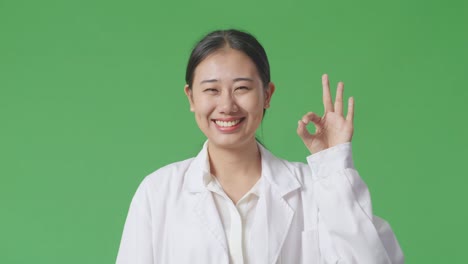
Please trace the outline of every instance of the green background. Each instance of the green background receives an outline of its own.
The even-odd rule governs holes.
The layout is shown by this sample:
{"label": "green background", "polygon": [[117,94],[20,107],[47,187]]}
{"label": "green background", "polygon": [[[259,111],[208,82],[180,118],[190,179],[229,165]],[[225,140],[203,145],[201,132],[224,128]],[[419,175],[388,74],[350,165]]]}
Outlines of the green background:
{"label": "green background", "polygon": [[185,68],[190,49],[202,35],[214,29],[234,27],[250,31],[261,41],[268,53],[277,89],[259,134],[269,149],[278,156],[303,162],[308,152],[295,132],[298,119],[307,111],[322,113],[320,74],[329,73],[333,89],[340,80],[345,81],[345,94],[356,99],[354,154],[356,166],[371,190],[375,213],[390,222],[404,251],[408,263],[468,263],[466,252],[467,197],[466,162],[467,135],[468,11],[468,1],[212,1],[112,1],[108,0],[56,1],[0,0],[0,263],[114,263],[129,203],[138,185],[147,174],[166,164],[196,155],[205,139],[197,127],[183,92]]}

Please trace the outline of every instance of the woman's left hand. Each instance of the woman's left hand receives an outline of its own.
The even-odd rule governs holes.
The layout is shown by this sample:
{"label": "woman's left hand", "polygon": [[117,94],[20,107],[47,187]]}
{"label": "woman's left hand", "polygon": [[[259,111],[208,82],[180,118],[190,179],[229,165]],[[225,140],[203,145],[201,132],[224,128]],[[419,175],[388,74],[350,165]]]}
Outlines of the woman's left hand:
{"label": "woman's left hand", "polygon": [[[304,143],[311,153],[315,153],[337,145],[351,141],[353,133],[354,100],[351,96],[348,100],[348,109],[346,119],[343,114],[343,96],[344,84],[341,82],[338,83],[334,106],[330,93],[329,82],[327,74],[322,75],[323,97],[323,101],[325,114],[321,117],[312,112],[310,112],[303,116],[301,120],[298,121],[297,133],[302,139]],[[314,134],[311,134],[306,127],[309,122],[314,123],[316,130]]]}

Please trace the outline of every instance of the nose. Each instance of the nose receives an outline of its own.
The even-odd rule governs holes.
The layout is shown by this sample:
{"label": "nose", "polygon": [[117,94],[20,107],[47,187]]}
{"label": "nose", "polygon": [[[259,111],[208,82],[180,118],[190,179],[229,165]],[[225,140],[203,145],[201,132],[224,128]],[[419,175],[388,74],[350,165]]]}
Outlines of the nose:
{"label": "nose", "polygon": [[231,114],[237,112],[238,110],[239,109],[234,96],[230,93],[225,93],[221,95],[219,100],[218,105],[220,112],[224,114]]}

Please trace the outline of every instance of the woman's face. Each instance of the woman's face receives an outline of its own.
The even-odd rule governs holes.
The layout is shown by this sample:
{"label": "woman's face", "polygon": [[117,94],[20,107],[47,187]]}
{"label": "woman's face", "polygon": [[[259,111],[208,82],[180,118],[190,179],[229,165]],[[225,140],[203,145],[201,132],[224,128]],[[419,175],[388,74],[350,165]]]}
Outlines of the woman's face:
{"label": "woman's face", "polygon": [[195,115],[196,122],[211,144],[226,148],[239,148],[255,141],[255,132],[262,120],[264,109],[269,107],[270,100],[274,90],[274,86],[271,82],[265,90],[255,65],[251,59],[242,52],[229,48],[224,48],[211,54],[196,67],[191,90],[186,84],[185,91],[190,103],[190,109]]}

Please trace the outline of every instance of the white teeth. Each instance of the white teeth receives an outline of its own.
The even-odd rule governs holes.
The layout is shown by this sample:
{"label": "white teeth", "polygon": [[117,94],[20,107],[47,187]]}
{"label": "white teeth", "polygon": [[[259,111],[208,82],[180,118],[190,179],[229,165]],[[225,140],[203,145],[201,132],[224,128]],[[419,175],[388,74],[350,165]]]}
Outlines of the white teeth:
{"label": "white teeth", "polygon": [[229,121],[225,121],[215,120],[215,122],[218,126],[225,127],[231,127],[237,125],[241,120],[239,119],[237,120]]}

